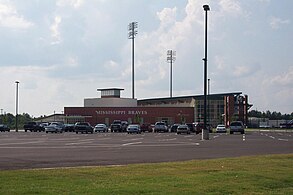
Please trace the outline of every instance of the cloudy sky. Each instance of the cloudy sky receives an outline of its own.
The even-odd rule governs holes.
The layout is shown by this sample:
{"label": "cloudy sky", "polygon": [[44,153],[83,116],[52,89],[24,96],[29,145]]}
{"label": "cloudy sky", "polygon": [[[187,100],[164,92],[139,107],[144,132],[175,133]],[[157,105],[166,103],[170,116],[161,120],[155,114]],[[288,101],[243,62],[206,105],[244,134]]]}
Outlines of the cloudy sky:
{"label": "cloudy sky", "polygon": [[134,0],[0,0],[0,107],[4,112],[15,113],[16,81],[19,81],[19,113],[28,113],[34,116],[62,113],[64,106],[83,106],[83,98],[101,97],[96,88],[118,87],[126,89],[122,92],[122,97],[132,97],[131,82],[131,41],[127,36],[127,25],[133,21],[138,22],[138,34],[135,40],[135,97],[139,99],[169,96],[170,65],[166,61],[166,51],[171,49],[176,51],[177,57],[173,67],[173,96],[196,95],[203,94],[204,21],[204,13],[202,5],[209,3],[211,10],[208,14],[208,76],[211,80],[210,87],[211,93],[241,92],[248,95],[254,109],[261,111],[271,110],[290,114],[293,110],[293,59],[292,55],[293,47],[292,37],[293,33],[293,1],[287,0]]}

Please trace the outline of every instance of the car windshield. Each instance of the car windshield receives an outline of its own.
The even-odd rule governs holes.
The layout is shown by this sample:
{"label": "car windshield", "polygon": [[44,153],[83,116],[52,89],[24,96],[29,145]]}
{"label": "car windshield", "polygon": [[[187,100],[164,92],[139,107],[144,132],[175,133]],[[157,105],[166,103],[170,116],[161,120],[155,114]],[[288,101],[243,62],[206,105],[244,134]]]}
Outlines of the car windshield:
{"label": "car windshield", "polygon": [[218,125],[218,127],[226,127],[223,125]]}
{"label": "car windshield", "polygon": [[239,122],[232,122],[230,126],[241,126],[243,125]]}
{"label": "car windshield", "polygon": [[137,128],[139,126],[137,125],[129,125],[129,128]]}
{"label": "car windshield", "polygon": [[189,127],[187,126],[179,126],[178,129],[187,129]]}
{"label": "car windshield", "polygon": [[77,123],[77,125],[84,125],[88,126],[88,123],[79,122],[81,123]]}

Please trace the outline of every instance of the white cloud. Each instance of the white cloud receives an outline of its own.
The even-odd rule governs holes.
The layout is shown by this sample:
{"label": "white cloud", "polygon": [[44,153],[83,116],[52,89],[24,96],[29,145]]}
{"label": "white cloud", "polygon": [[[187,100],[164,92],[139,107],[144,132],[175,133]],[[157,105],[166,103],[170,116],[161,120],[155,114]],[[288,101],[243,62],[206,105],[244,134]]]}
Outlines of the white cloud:
{"label": "white cloud", "polygon": [[293,88],[293,66],[291,66],[286,73],[281,74],[283,75],[278,75],[272,78],[271,78],[270,82],[273,84],[275,84],[279,86],[288,86],[292,88]]}
{"label": "white cloud", "polygon": [[222,7],[223,11],[230,13],[234,13],[238,14],[242,12],[242,9],[239,2],[236,0],[221,0],[219,3],[220,6]]}
{"label": "white cloud", "polygon": [[225,57],[221,56],[217,56],[219,55],[215,56],[215,65],[216,65],[218,70],[222,71],[226,69],[227,67],[227,65],[225,61],[226,61]]}
{"label": "white cloud", "polygon": [[84,4],[84,0],[58,0],[56,3],[56,5],[62,7],[66,6],[70,6],[75,8],[79,8],[80,7]]}
{"label": "white cloud", "polygon": [[235,67],[234,72],[233,72],[235,76],[240,77],[244,75],[246,75],[250,73],[251,71],[249,67],[247,66],[239,66],[239,65]]}
{"label": "white cloud", "polygon": [[16,29],[26,29],[34,25],[33,24],[33,23],[26,20],[23,16],[19,15],[16,9],[16,8],[11,5],[0,2],[0,26]]}
{"label": "white cloud", "polygon": [[280,25],[289,24],[290,22],[290,20],[286,19],[288,20],[284,20],[280,18],[275,17],[271,17],[270,20],[269,25],[270,23],[271,28],[275,30],[280,28],[282,26]]}
{"label": "white cloud", "polygon": [[157,12],[157,15],[159,19],[161,22],[161,24],[168,25],[173,24],[176,20],[176,13],[177,9],[175,6],[172,10],[172,8],[164,8],[161,12]]}
{"label": "white cloud", "polygon": [[54,21],[50,28],[51,31],[51,35],[53,39],[53,43],[52,41],[51,44],[56,44],[60,43],[61,39],[60,31],[59,30],[59,26],[62,20],[63,19],[59,16],[55,16]]}

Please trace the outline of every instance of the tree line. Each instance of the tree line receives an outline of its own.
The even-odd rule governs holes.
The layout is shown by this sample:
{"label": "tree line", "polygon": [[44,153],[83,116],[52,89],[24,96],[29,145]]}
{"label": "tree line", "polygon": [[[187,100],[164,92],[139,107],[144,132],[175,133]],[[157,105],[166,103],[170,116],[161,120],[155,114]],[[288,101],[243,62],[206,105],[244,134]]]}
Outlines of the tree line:
{"label": "tree line", "polygon": [[266,118],[268,118],[270,120],[292,120],[293,118],[293,112],[290,114],[283,114],[280,112],[272,111],[274,112],[269,111],[269,110],[264,112],[263,110],[263,112],[255,110],[251,110],[250,112],[249,110],[248,117]]}
{"label": "tree line", "polygon": [[[7,114],[1,114],[0,117],[0,124],[4,124],[8,126],[11,129],[15,129],[16,127],[16,118],[13,114],[9,113]],[[22,114],[18,114],[18,128],[22,128],[24,124],[28,122],[33,120],[33,119],[28,113],[24,113]]]}

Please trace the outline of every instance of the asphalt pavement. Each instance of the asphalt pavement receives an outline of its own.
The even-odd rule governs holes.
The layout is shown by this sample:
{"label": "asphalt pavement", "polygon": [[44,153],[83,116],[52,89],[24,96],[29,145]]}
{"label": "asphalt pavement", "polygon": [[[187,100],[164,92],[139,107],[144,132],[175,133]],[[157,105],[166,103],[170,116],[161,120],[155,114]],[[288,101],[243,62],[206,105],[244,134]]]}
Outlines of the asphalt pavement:
{"label": "asphalt pavement", "polygon": [[216,134],[212,133],[209,140],[201,140],[201,135],[192,134],[190,135],[177,135],[174,133],[147,133],[137,134],[113,133],[78,134],[72,133],[52,134],[48,134],[41,132],[0,132],[0,170],[23,169],[65,167],[88,166],[123,165],[138,163],[150,163],[191,160],[196,159],[208,159],[245,156],[273,154],[284,154],[293,153],[293,132],[249,132],[244,135],[238,134]]}

